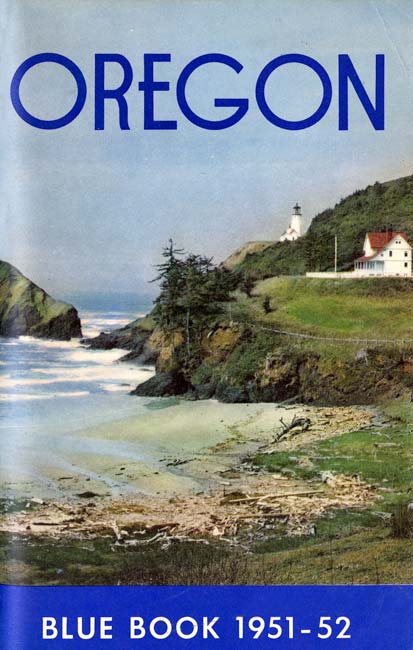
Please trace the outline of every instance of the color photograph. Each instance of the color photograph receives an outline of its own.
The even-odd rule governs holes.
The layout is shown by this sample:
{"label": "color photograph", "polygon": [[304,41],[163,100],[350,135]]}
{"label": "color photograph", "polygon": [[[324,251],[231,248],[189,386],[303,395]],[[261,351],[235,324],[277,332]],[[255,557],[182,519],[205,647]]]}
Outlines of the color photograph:
{"label": "color photograph", "polygon": [[65,586],[118,585],[380,585],[413,583],[413,272],[413,129],[413,5],[407,0],[124,0],[3,0],[0,18],[0,194],[0,582],[7,585]]}

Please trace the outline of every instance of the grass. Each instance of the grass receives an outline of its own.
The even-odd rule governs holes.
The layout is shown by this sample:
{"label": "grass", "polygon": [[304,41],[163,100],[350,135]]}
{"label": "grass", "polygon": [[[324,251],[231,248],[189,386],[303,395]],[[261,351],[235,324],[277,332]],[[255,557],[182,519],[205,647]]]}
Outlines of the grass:
{"label": "grass", "polygon": [[[370,390],[368,402],[372,401],[379,380],[391,373],[394,366],[397,377],[392,380],[394,385],[409,386],[409,374],[401,371],[401,357],[410,358],[413,350],[412,343],[393,343],[394,339],[413,339],[413,281],[398,278],[370,279],[344,281],[283,277],[257,281],[251,299],[238,290],[234,295],[234,300],[228,307],[227,319],[252,324],[250,336],[244,336],[228,354],[224,364],[220,363],[210,375],[217,378],[221,375],[239,387],[255,380],[257,371],[263,370],[267,354],[277,359],[278,366],[290,363],[292,374],[296,365],[311,357],[320,376],[332,376],[334,389],[342,394],[344,401],[349,394],[356,403],[363,403],[363,391]],[[332,337],[339,340],[329,341],[288,336],[260,329],[265,327],[322,337]],[[264,297],[270,297],[271,313],[266,313],[263,307]],[[370,355],[366,362],[359,355],[364,353],[367,347]],[[313,394],[313,389],[308,387],[308,372],[302,383]],[[374,339],[388,339],[390,343],[376,343]],[[330,402],[338,397],[332,394],[327,396]],[[355,342],[339,342],[349,338]],[[364,339],[371,339],[374,343],[365,343]]]}
{"label": "grass", "polygon": [[251,554],[217,543],[208,545],[189,543],[174,545],[164,550],[158,546],[144,547],[138,550],[119,547],[112,551],[113,539],[62,541],[38,540],[33,544],[15,537],[9,545],[2,543],[0,579],[2,583],[48,585],[136,585],[269,584],[350,584],[413,583],[413,547],[410,540],[394,538],[380,519],[372,514],[346,512],[318,522],[316,536],[290,538],[281,536],[256,545]]}
{"label": "grass", "polygon": [[[399,494],[413,495],[412,469],[413,461],[413,442],[412,427],[413,405],[403,405],[408,412],[409,420],[378,429],[349,433],[322,441],[309,447],[302,448],[291,453],[282,452],[269,455],[257,455],[254,460],[256,464],[270,471],[291,473],[300,478],[311,479],[320,476],[321,472],[328,471],[350,475],[357,474],[365,481],[379,488],[385,488],[383,503],[387,506],[397,503]],[[299,462],[304,458],[311,461],[311,468],[301,467]]]}
{"label": "grass", "polygon": [[[377,431],[365,431],[350,433],[321,442],[311,448],[304,448],[291,454],[285,452],[268,455],[258,455],[254,462],[270,471],[289,471],[304,479],[310,479],[320,475],[321,471],[331,471],[350,475],[359,474],[365,481],[378,485],[392,487],[395,491],[411,489],[411,485],[413,456],[412,435],[410,427],[397,426]],[[313,469],[308,469],[300,467],[299,463],[302,458],[310,458],[313,464]]]}
{"label": "grass", "polygon": [[8,543],[4,535],[1,541],[1,564],[0,581],[21,584],[66,585],[80,584],[84,585],[137,584],[232,584],[238,582],[253,583],[257,576],[257,566],[262,563],[258,557],[258,564],[250,564],[250,558],[240,551],[233,551],[223,543],[202,544],[198,543],[186,543],[176,544],[164,549],[157,545],[130,548],[118,546],[114,547],[114,537],[105,537],[93,540],[54,541],[46,538],[36,539],[33,543],[22,538],[15,538]]}
{"label": "grass", "polygon": [[343,536],[337,535],[331,539],[311,544],[303,544],[293,551],[285,551],[273,555],[267,554],[265,563],[273,561],[273,572],[276,584],[361,584],[411,583],[413,576],[413,550],[412,545],[403,540],[390,539],[387,528],[377,526],[366,530],[353,531],[350,535]]}
{"label": "grass", "polygon": [[[256,283],[251,300],[239,291],[237,295],[237,302],[233,309],[235,317],[257,321],[283,329],[323,336],[329,336],[361,338],[413,338],[413,284],[410,280],[393,278],[340,281],[281,277],[273,277]],[[269,297],[272,310],[269,314],[265,314],[262,305],[265,296]]]}
{"label": "grass", "polygon": [[[254,373],[261,363],[267,352],[273,349],[274,343],[274,337],[269,333],[262,331],[258,331],[256,336],[246,339],[237,344],[225,363],[225,372],[229,378],[235,378],[239,384],[243,385],[254,377]],[[219,371],[223,370],[219,367]]]}
{"label": "grass", "polygon": [[[255,456],[254,463],[270,471],[283,472],[305,479],[319,478],[321,472],[325,470],[351,475],[356,473],[362,479],[376,487],[380,499],[367,509],[334,511],[315,522],[316,534],[311,537],[285,538],[280,535],[268,539],[255,545],[255,552],[277,561],[280,577],[288,571],[292,583],[348,582],[362,583],[389,582],[410,582],[413,578],[413,549],[409,540],[412,534],[413,515],[407,504],[413,500],[412,468],[413,464],[413,404],[405,402],[392,404],[385,412],[393,418],[388,425],[379,429],[349,433],[317,443],[289,454],[285,452]],[[299,464],[302,458],[310,459],[312,468],[303,467]]]}

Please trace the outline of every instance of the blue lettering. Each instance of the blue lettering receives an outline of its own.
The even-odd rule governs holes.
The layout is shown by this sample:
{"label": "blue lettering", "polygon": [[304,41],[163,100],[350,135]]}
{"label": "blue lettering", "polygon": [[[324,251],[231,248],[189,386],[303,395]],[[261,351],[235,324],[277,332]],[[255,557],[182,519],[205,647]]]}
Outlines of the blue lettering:
{"label": "blue lettering", "polygon": [[[262,113],[267,120],[273,124],[283,129],[292,130],[298,130],[305,129],[315,124],[323,118],[327,111],[330,105],[332,97],[332,87],[330,79],[326,71],[321,64],[314,59],[305,55],[297,54],[287,54],[278,57],[269,62],[263,69],[258,78],[256,86],[256,97],[257,103]],[[268,79],[275,69],[289,63],[297,63],[305,65],[313,70],[319,76],[323,89],[323,95],[321,103],[317,110],[310,117],[297,121],[287,120],[280,117],[269,107],[265,97],[265,89]]]}
{"label": "blue lettering", "polygon": [[[291,53],[274,58],[261,71],[256,82],[255,93],[257,105],[264,118],[279,128],[289,130],[304,130],[318,123],[328,111],[332,100],[332,84],[326,69],[316,60],[303,54]],[[86,102],[87,90],[85,78],[81,70],[71,59],[56,53],[40,53],[28,58],[18,67],[11,81],[10,94],[13,107],[20,118],[30,125],[40,129],[58,129],[71,123],[81,112]],[[42,63],[55,63],[69,71],[76,82],[77,96],[71,109],[64,115],[55,119],[42,119],[34,115],[24,106],[20,96],[22,80],[30,69]],[[269,104],[266,97],[266,89],[269,78],[278,68],[289,63],[304,65],[315,73],[321,85],[322,95],[320,105],[310,116],[300,120],[291,120],[279,116]],[[130,130],[128,106],[126,95],[132,85],[134,75],[131,63],[125,56],[115,53],[95,54],[95,93],[94,106],[95,130],[105,130],[105,100],[116,100],[120,130]],[[339,54],[338,59],[338,127],[341,132],[349,129],[349,89],[350,83],[374,130],[385,130],[385,54],[376,54],[375,59],[375,100],[370,98],[348,54]],[[249,106],[249,98],[214,98],[214,107],[232,108],[229,116],[221,119],[205,119],[192,109],[186,96],[188,83],[193,73],[203,66],[212,63],[224,65],[239,74],[244,68],[236,58],[220,53],[208,53],[194,59],[187,64],[179,75],[176,88],[176,100],[182,113],[192,124],[207,130],[222,130],[237,124],[247,113]],[[143,92],[144,116],[143,121],[145,130],[177,130],[177,120],[161,120],[155,118],[155,92],[169,92],[171,82],[154,80],[154,63],[171,61],[171,54],[150,53],[144,55],[144,70],[143,79],[137,86]],[[115,88],[105,88],[106,63],[115,63],[121,67],[123,74],[122,82]]]}
{"label": "blue lettering", "polygon": [[[10,93],[12,103],[14,108],[19,116],[30,125],[40,129],[57,129],[67,125],[77,117],[85,104],[87,92],[87,88],[85,79],[81,71],[75,63],[68,58],[62,55],[54,53],[42,53],[33,56],[27,59],[19,66],[12,79]],[[65,115],[59,118],[52,120],[43,120],[34,116],[26,110],[21,101],[20,96],[20,84],[26,72],[36,65],[49,62],[59,64],[68,70],[72,75],[76,82],[78,91],[76,100],[70,111]]]}
{"label": "blue lettering", "polygon": [[385,118],[385,103],[384,99],[385,77],[385,59],[383,54],[376,54],[375,96],[375,107],[372,103],[358,75],[348,54],[341,54],[339,57],[339,78],[338,82],[339,86],[339,130],[348,130],[349,118],[348,95],[348,81],[350,81],[375,130],[384,130]]}
{"label": "blue lettering", "polygon": [[144,130],[177,130],[177,122],[172,120],[155,120],[154,115],[154,91],[169,91],[170,86],[169,82],[163,81],[154,81],[154,62],[168,62],[172,59],[170,54],[144,54],[144,81],[139,83],[139,90],[144,91]]}
{"label": "blue lettering", "polygon": [[[95,54],[95,130],[103,130],[105,117],[104,108],[104,103],[105,99],[114,99],[118,103],[119,113],[119,125],[121,130],[129,130],[128,117],[128,107],[127,102],[124,96],[132,84],[133,76],[133,70],[127,58],[119,54]],[[124,76],[122,83],[117,89],[105,89],[105,62],[111,62],[118,63],[123,68]]]}
{"label": "blue lettering", "polygon": [[191,74],[202,65],[209,63],[220,63],[228,66],[239,74],[243,67],[236,59],[226,55],[215,53],[217,54],[206,54],[198,57],[191,61],[183,70],[177,82],[177,100],[183,114],[195,125],[208,130],[217,130],[229,128],[241,120],[248,110],[248,99],[229,99],[219,98],[214,100],[215,107],[237,107],[237,110],[230,116],[224,119],[218,120],[210,120],[202,118],[195,113],[190,107],[186,98],[186,85]]}

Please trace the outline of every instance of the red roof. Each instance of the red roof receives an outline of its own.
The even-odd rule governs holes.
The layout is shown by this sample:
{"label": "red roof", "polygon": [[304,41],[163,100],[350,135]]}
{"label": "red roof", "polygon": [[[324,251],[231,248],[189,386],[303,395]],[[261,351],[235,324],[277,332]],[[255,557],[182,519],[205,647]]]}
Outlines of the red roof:
{"label": "red roof", "polygon": [[369,239],[371,247],[376,251],[380,251],[382,249],[396,237],[402,237],[408,243],[408,239],[406,234],[402,232],[386,231],[388,232],[370,232],[366,234]]}
{"label": "red roof", "polygon": [[364,256],[364,255],[360,257],[353,261],[357,262],[366,261],[367,261],[376,257],[377,253],[374,254],[370,256]]}
{"label": "red roof", "polygon": [[370,232],[366,234],[369,239],[371,247],[374,251],[372,255],[368,256],[364,255],[353,261],[357,262],[362,262],[370,260],[376,257],[380,252],[384,248],[394,239],[397,237],[402,237],[408,244],[408,238],[406,234],[402,232],[389,231],[385,232]]}

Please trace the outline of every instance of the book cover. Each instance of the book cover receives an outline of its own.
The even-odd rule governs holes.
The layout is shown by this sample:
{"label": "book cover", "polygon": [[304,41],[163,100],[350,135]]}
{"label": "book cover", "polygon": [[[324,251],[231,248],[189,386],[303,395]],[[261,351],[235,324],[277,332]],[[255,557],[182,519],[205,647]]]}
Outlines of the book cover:
{"label": "book cover", "polygon": [[405,0],[88,0],[2,0],[0,18],[0,188],[0,644],[2,648],[252,648],[411,648],[413,500],[412,494],[413,350],[412,4]]}

